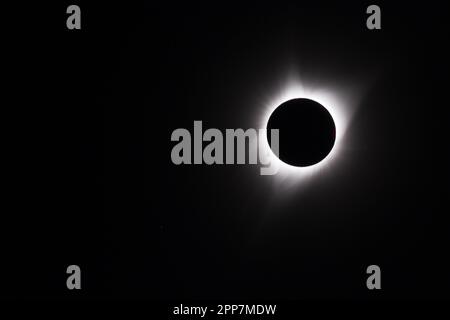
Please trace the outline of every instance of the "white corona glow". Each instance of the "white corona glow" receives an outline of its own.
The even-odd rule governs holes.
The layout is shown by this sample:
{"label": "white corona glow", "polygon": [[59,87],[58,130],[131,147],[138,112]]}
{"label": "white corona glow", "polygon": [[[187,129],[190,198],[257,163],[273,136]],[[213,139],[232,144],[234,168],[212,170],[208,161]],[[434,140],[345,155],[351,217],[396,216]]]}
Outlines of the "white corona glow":
{"label": "white corona glow", "polygon": [[[266,138],[260,145],[265,148],[264,152],[268,155],[268,160],[278,165],[278,172],[275,176],[283,181],[290,180],[295,183],[307,180],[314,175],[327,169],[337,160],[349,122],[353,107],[343,96],[339,96],[337,93],[323,87],[319,89],[307,87],[298,80],[290,80],[284,88],[264,102],[264,108],[263,115],[258,126],[262,128],[267,128],[268,120],[275,109],[281,104],[286,101],[297,98],[306,98],[316,101],[326,108],[332,116],[336,129],[336,137],[334,145],[329,154],[320,162],[307,167],[296,167],[288,164],[280,160],[273,152],[268,143]],[[284,147],[280,143],[280,150]],[[280,132],[280,142],[282,139]]]}

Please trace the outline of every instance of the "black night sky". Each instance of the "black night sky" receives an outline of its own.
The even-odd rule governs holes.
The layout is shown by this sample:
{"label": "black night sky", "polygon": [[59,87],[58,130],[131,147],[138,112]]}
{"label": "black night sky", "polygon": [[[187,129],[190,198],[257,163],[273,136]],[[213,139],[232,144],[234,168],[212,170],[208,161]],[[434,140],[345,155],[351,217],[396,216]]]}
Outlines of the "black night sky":
{"label": "black night sky", "polygon": [[[251,3],[186,3],[120,2],[100,6],[81,0],[82,30],[67,30],[65,9],[70,3],[58,4],[48,11],[44,29],[37,30],[30,91],[23,94],[36,107],[25,116],[31,125],[26,152],[31,159],[20,179],[17,212],[9,229],[14,236],[8,245],[8,284],[0,295],[21,298],[93,299],[100,298],[139,298],[157,301],[214,301],[233,300],[292,301],[303,299],[441,299],[450,297],[449,140],[448,11],[443,1],[421,3],[378,3],[382,13],[382,30],[366,29],[367,2],[298,1],[289,2]],[[194,120],[202,120],[204,128],[254,128],[264,112],[263,103],[281,89],[290,73],[297,73],[307,86],[341,91],[354,106],[337,164],[301,185],[261,174],[257,165],[174,165],[171,161],[171,132],[179,127],[192,131]],[[67,291],[65,269],[72,263],[82,268],[83,290]],[[382,291],[366,289],[366,267],[374,263],[382,267]],[[33,270],[33,286],[24,275]]]}

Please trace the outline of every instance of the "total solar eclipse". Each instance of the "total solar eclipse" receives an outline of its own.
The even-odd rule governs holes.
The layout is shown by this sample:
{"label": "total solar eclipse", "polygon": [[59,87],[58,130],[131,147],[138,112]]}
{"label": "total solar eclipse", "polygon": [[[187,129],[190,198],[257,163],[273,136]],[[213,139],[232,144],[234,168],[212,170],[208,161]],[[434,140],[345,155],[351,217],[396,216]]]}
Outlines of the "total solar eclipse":
{"label": "total solar eclipse", "polygon": [[[330,113],[326,108],[316,101],[304,98],[297,98],[284,102],[276,108],[270,116],[267,125],[267,133],[272,129],[279,129],[279,156],[280,160],[290,165],[298,167],[308,167],[320,162],[329,154],[334,145],[336,137],[336,129],[334,121]],[[269,134],[267,137],[269,145],[271,145],[271,139]]]}

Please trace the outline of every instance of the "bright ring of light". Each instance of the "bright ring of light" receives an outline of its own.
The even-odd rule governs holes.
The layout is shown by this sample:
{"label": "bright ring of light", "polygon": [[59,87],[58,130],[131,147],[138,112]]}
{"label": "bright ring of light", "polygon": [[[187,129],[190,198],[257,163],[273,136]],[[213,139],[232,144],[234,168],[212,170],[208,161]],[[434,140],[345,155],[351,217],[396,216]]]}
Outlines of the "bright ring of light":
{"label": "bright ring of light", "polygon": [[335,160],[342,146],[342,142],[348,123],[348,115],[344,106],[342,99],[338,96],[329,91],[323,89],[319,90],[306,89],[299,81],[291,81],[284,90],[276,95],[266,103],[265,108],[264,115],[261,120],[260,125],[261,128],[267,128],[267,124],[271,114],[280,104],[288,100],[299,98],[306,98],[317,101],[329,111],[335,123],[336,129],[336,138],[334,146],[330,153],[323,160],[318,163],[308,167],[295,167],[281,161],[273,152],[266,139],[261,144],[269,158],[268,160],[278,166],[278,171],[277,176],[283,178],[281,179],[308,177],[329,167]]}

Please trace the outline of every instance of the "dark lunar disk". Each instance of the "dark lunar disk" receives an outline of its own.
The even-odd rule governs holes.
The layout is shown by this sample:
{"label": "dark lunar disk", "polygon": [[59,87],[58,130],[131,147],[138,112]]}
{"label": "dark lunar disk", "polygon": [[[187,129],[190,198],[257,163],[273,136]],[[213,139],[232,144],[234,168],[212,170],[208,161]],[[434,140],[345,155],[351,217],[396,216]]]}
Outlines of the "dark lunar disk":
{"label": "dark lunar disk", "polygon": [[319,162],[325,158],[333,148],[335,140],[336,132],[335,124],[331,115],[326,108],[317,102],[309,99],[300,98],[287,101],[278,106],[270,116],[267,127],[267,136],[269,144],[271,146],[270,129],[279,129],[279,158],[284,162],[293,166],[304,167],[313,165]]}

